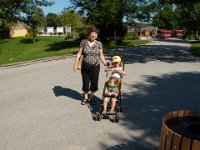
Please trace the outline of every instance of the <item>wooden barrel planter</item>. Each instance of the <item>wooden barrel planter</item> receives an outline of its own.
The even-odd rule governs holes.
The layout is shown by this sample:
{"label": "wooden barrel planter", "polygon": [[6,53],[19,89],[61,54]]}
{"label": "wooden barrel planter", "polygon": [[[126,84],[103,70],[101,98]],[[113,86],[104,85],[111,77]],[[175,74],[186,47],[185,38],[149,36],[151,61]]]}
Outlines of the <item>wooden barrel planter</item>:
{"label": "wooden barrel planter", "polygon": [[160,146],[159,150],[200,150],[200,113],[196,111],[186,110],[183,110],[179,111],[175,111],[168,114],[163,118],[162,125],[161,135]]}

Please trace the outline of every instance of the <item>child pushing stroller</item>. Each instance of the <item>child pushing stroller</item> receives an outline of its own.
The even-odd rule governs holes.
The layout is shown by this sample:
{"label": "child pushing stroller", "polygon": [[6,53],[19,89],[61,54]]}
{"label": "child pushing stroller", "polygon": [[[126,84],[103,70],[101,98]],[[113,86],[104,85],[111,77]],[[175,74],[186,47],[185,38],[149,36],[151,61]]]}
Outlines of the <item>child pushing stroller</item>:
{"label": "child pushing stroller", "polygon": [[110,75],[118,78],[122,78],[124,74],[125,75],[126,75],[126,71],[124,71],[124,65],[122,61],[120,56],[113,56],[112,58],[112,62],[111,66],[110,66],[104,70],[107,71],[105,72],[111,71],[112,74]]}

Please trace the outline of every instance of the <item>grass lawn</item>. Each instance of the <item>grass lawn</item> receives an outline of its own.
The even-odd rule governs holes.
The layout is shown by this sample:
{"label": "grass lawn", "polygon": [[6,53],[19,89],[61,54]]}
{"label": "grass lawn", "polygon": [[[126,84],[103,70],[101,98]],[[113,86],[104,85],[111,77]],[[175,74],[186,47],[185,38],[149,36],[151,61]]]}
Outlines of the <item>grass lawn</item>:
{"label": "grass lawn", "polygon": [[66,41],[65,42],[64,37],[37,37],[36,43],[32,43],[32,39],[27,37],[22,37],[18,38],[14,38],[2,40],[0,40],[0,64],[6,64],[31,60],[46,57],[62,55],[71,54],[75,53],[79,47],[78,43],[77,43],[73,41]]}
{"label": "grass lawn", "polygon": [[104,46],[106,49],[110,49],[123,48],[131,47],[131,46],[144,44],[150,42],[146,40],[126,40],[124,41],[123,41],[117,44],[116,42],[112,42],[108,44],[104,44]]}
{"label": "grass lawn", "polygon": [[[36,43],[32,43],[32,39],[28,37],[21,37],[17,38],[5,39],[0,39],[0,65],[5,64],[7,64],[19,62],[32,60],[40,58],[55,56],[67,55],[74,54],[78,51],[80,43],[75,41],[69,40],[64,40],[64,37],[37,37],[36,39]],[[105,43],[104,47],[105,49],[122,48],[130,47],[130,46],[142,44],[146,43],[149,41],[132,40],[130,41],[124,41],[117,45],[115,42],[111,42],[111,43],[106,45]]]}
{"label": "grass lawn", "polygon": [[195,56],[199,56],[200,58],[200,41],[192,43],[192,52]]}

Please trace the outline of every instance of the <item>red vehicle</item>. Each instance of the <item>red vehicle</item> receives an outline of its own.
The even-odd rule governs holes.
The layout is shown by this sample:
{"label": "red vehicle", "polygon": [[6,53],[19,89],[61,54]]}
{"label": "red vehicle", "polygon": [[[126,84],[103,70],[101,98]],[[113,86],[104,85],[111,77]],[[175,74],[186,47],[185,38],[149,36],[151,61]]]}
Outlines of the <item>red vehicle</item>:
{"label": "red vehicle", "polygon": [[185,34],[184,30],[173,30],[172,33],[172,37],[181,37]]}
{"label": "red vehicle", "polygon": [[172,37],[172,30],[161,29],[160,28],[157,32],[159,38],[163,39]]}

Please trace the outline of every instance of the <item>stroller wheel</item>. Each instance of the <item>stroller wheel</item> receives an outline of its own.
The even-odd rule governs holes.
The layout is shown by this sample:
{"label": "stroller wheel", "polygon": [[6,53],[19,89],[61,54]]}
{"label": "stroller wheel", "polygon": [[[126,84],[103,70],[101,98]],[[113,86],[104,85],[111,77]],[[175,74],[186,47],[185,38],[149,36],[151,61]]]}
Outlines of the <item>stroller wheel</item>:
{"label": "stroller wheel", "polygon": [[95,117],[96,121],[101,121],[101,115],[102,114],[98,113],[96,115],[96,119]]}
{"label": "stroller wheel", "polygon": [[119,119],[117,115],[115,117],[115,122],[118,123],[119,121]]}
{"label": "stroller wheel", "polygon": [[118,123],[119,121],[119,119],[117,115],[115,116],[114,116],[113,120],[114,124],[115,122]]}
{"label": "stroller wheel", "polygon": [[124,112],[124,110],[122,106],[119,107],[119,112]]}

